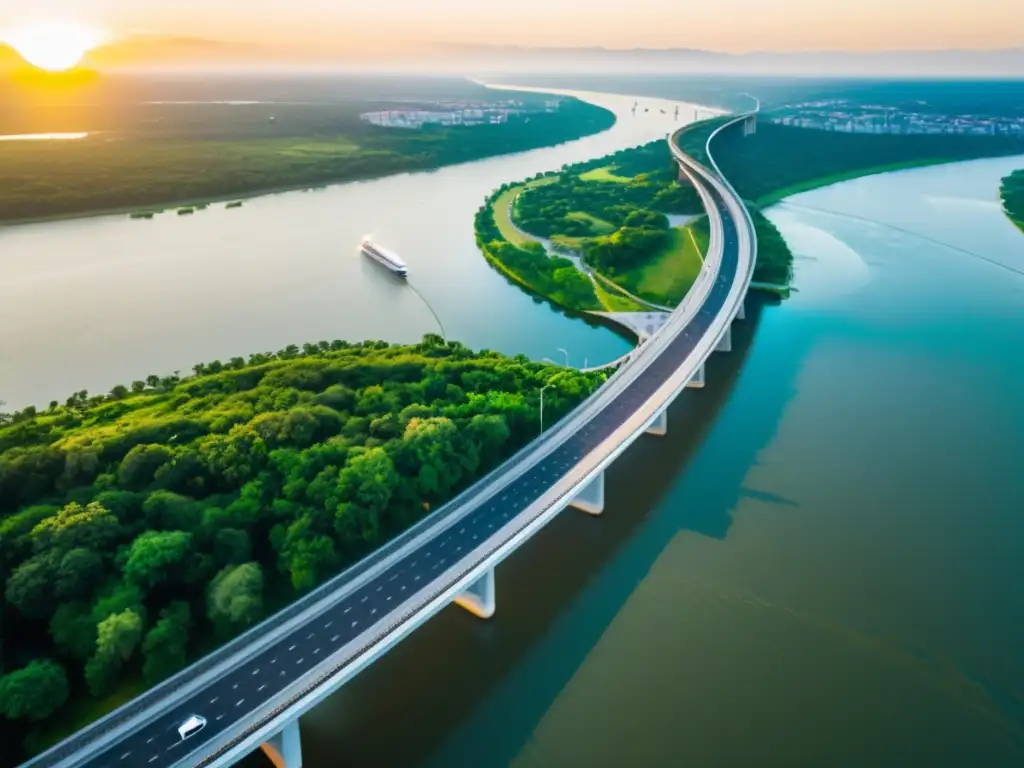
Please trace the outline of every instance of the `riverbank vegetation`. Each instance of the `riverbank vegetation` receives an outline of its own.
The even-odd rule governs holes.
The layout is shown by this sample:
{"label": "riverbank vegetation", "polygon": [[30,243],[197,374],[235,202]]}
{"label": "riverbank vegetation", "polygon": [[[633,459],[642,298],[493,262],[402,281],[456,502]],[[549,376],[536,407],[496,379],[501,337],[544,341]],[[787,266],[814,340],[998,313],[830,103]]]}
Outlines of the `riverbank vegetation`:
{"label": "riverbank vegetation", "polygon": [[725,130],[713,142],[713,152],[720,169],[743,198],[763,207],[790,195],[866,175],[905,168],[981,158],[1024,153],[1024,139],[1001,136],[856,134],[777,125],[761,119],[754,134],[744,137],[740,128]]}
{"label": "riverbank vegetation", "polygon": [[1024,232],[1024,168],[1009,175],[1002,180],[1000,195],[1006,215]]}
{"label": "riverbank vegetation", "polygon": [[12,747],[27,733],[30,751],[62,736],[253,624],[371,551],[430,512],[532,439],[539,429],[539,390],[558,375],[544,396],[545,424],[554,424],[606,378],[470,349],[429,335],[418,345],[323,343],[197,365],[193,377],[152,377],[113,388],[109,395],[72,394],[65,402],[0,416],[0,560],[4,589],[2,675],[0,679],[0,741]]}
{"label": "riverbank vegetation", "polygon": [[[703,210],[698,194],[688,183],[681,184],[666,142],[662,140],[569,166],[524,183],[504,186],[493,194],[477,214],[476,230],[478,242],[488,260],[535,292],[573,310],[638,311],[651,308],[620,291],[616,286],[647,302],[660,305],[675,304],[684,296],[703,262],[694,234],[685,227],[671,228],[667,214],[696,214]],[[547,253],[540,240],[550,241],[555,251],[563,251],[573,259]]]}
{"label": "riverbank vegetation", "polygon": [[[65,131],[85,132],[90,135],[75,141],[6,141],[0,168],[0,221],[38,219],[112,211],[147,210],[352,180],[427,169],[556,144],[609,129],[616,119],[610,111],[570,98],[560,98],[558,107],[548,111],[548,96],[491,90],[469,83],[439,79],[425,83],[395,78],[380,87],[382,96],[352,85],[350,80],[326,78],[338,91],[311,90],[305,103],[280,82],[265,83],[258,89],[240,80],[168,90],[157,84],[124,86],[105,104],[86,106],[74,102],[62,110],[47,104],[32,104],[30,123],[18,111],[0,116],[0,134]],[[415,129],[377,126],[359,118],[362,113],[400,109],[445,109],[454,104],[500,104],[513,99],[523,103],[504,123],[473,125],[428,125]],[[295,93],[302,96],[313,86],[294,85]]]}

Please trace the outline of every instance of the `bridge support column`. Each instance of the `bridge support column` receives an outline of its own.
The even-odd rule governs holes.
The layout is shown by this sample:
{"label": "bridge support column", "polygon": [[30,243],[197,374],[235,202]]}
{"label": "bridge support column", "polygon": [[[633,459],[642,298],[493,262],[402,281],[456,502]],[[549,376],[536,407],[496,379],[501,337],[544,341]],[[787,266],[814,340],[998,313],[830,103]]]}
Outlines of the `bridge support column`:
{"label": "bridge support column", "polygon": [[743,136],[749,136],[756,133],[756,114],[751,114],[743,123]]}
{"label": "bridge support column", "polygon": [[496,603],[494,569],[492,568],[465,589],[466,590],[455,598],[453,602],[479,618],[486,619],[490,618],[494,615],[496,608]]}
{"label": "bridge support column", "polygon": [[302,768],[302,758],[299,725],[297,718],[287,725],[283,730],[261,745],[261,748],[276,768]]}
{"label": "bridge support column", "polygon": [[703,363],[693,375],[686,385],[687,388],[705,388],[705,367]]}
{"label": "bridge support column", "polygon": [[745,320],[745,298],[744,301],[740,301],[739,308],[735,317],[735,319],[740,320]]}
{"label": "bridge support column", "polygon": [[719,341],[715,351],[722,352],[732,352],[731,323],[726,329],[724,334]]}
{"label": "bridge support column", "polygon": [[605,502],[604,473],[603,471],[588,483],[569,504],[574,507],[592,515],[600,515],[603,511]]}
{"label": "bridge support column", "polygon": [[667,434],[667,407],[649,424],[646,430],[646,433],[658,436],[663,436]]}

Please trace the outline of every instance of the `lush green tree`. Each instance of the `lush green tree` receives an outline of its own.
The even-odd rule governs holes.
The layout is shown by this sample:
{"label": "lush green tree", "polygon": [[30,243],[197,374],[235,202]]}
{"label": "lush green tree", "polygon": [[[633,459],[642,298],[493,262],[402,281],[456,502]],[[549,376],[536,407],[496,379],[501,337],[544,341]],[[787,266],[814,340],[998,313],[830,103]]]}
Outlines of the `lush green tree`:
{"label": "lush green tree", "polygon": [[161,614],[160,618],[146,636],[143,642],[142,651],[144,659],[143,674],[148,684],[152,685],[170,676],[185,666],[187,662],[187,650],[191,613],[188,603],[178,601],[170,604]]}
{"label": "lush green tree", "polygon": [[77,503],[71,502],[54,515],[40,521],[31,533],[36,551],[43,552],[76,548],[85,548],[101,552],[106,551],[117,542],[122,533],[122,527],[116,518],[100,504],[96,502],[90,503],[84,507]]}
{"label": "lush green tree", "polygon": [[143,444],[134,446],[123,459],[118,470],[118,480],[120,485],[128,489],[137,491],[142,490],[151,484],[158,470],[173,459],[174,453],[171,449],[163,445],[155,444]]}
{"label": "lush green tree", "polygon": [[69,693],[68,682],[64,668],[56,662],[49,660],[35,660],[18,670],[9,673],[0,679],[0,714],[11,720],[25,719],[33,721],[44,720],[59,709],[67,700]]}
{"label": "lush green tree", "polygon": [[89,598],[104,579],[104,565],[103,556],[94,550],[81,547],[69,550],[63,555],[56,569],[54,585],[54,594],[60,600],[65,601]]}
{"label": "lush green tree", "polygon": [[338,560],[333,541],[329,536],[316,532],[316,525],[308,513],[287,527],[281,546],[279,560],[282,570],[288,574],[293,589],[298,592],[306,591],[314,587],[337,568]]}
{"label": "lush green tree", "polygon": [[49,623],[50,635],[60,655],[75,662],[84,663],[95,651],[97,623],[94,618],[90,605],[83,602],[70,602],[59,605]]}
{"label": "lush green tree", "polygon": [[141,616],[132,610],[126,610],[120,613],[112,614],[98,624],[97,631],[96,651],[85,667],[85,677],[90,693],[98,698],[111,690],[122,667],[132,656],[142,636],[143,624]]}
{"label": "lush green tree", "polygon": [[250,535],[244,530],[227,527],[216,532],[214,543],[214,556],[219,565],[236,565],[250,561],[252,553],[252,544]]}
{"label": "lush green tree", "polygon": [[126,578],[144,590],[148,590],[169,581],[179,581],[183,579],[192,553],[192,534],[181,531],[149,531],[142,534],[132,542],[122,571]]}
{"label": "lush green tree", "polygon": [[258,621],[262,617],[263,605],[263,573],[258,563],[252,562],[234,566],[227,566],[214,578],[209,587],[207,602],[207,616],[222,636],[230,636]]}

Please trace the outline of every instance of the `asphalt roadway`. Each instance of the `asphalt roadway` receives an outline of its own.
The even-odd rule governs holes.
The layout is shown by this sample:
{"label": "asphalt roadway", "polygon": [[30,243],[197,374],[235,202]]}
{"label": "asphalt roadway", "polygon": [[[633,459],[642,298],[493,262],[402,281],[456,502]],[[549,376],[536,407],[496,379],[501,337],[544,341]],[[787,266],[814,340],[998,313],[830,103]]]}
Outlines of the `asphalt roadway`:
{"label": "asphalt roadway", "polygon": [[[629,419],[678,370],[708,330],[728,297],[739,264],[738,235],[731,213],[714,186],[707,186],[722,216],[724,249],[720,272],[704,304],[685,329],[663,351],[658,358],[599,413],[537,465],[487,499],[455,525],[419,547],[328,610],[252,657],[249,661],[203,687],[153,721],[133,731],[79,764],[93,768],[159,768],[172,765],[194,752],[196,765],[208,764],[221,750],[202,753],[203,744],[214,742],[227,728],[245,723],[247,733],[258,728],[253,712],[369,627],[381,621],[411,595],[427,588],[439,594],[450,584],[437,578],[450,566],[531,505],[572,470],[575,465]],[[183,742],[176,729],[193,713],[207,719],[206,727]],[[41,765],[53,765],[61,758],[59,752]]]}

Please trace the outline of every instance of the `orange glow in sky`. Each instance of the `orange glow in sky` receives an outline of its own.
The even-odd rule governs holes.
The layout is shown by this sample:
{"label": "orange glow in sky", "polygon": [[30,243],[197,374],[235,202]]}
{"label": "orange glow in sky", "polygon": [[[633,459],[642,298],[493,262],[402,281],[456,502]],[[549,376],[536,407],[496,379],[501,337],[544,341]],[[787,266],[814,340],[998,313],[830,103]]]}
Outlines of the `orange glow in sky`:
{"label": "orange glow in sky", "polygon": [[[605,3],[588,0],[336,0],[36,0],[27,2],[0,2],[0,41],[10,36],[4,32],[36,22],[42,13],[50,20],[109,30],[122,36],[140,32],[237,41],[338,52],[372,46],[440,42],[552,46],[669,47],[709,49],[723,51],[948,49],[953,48],[998,48],[1024,45],[1024,3],[1020,0],[714,0],[632,0],[628,3]],[[64,64],[76,45],[61,43]]]}

